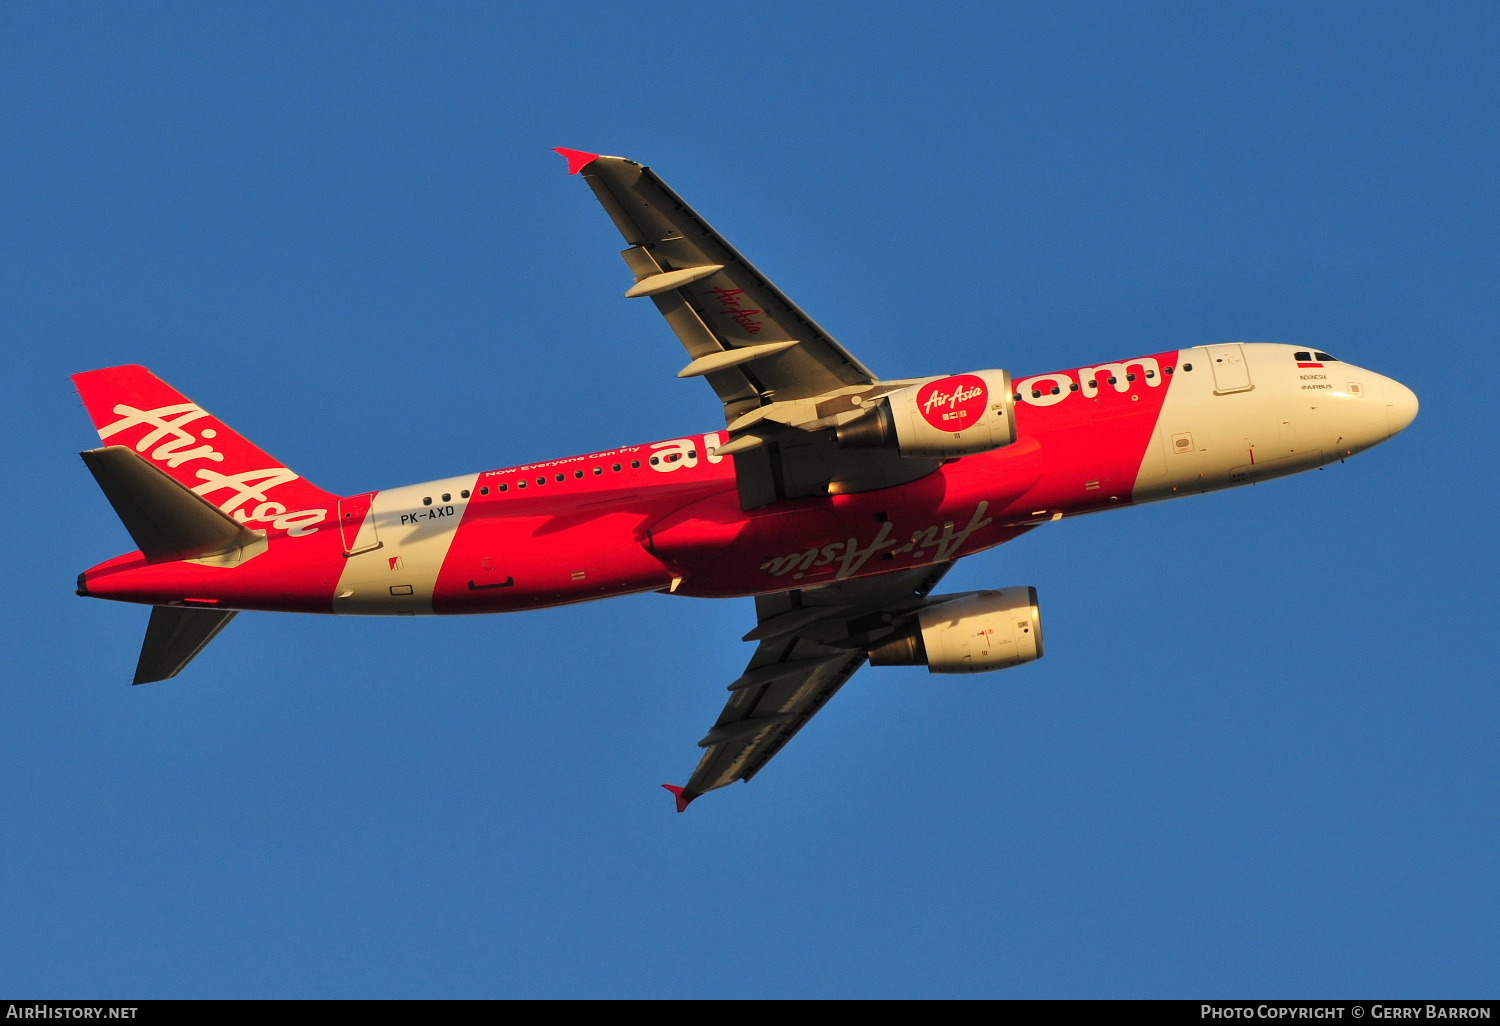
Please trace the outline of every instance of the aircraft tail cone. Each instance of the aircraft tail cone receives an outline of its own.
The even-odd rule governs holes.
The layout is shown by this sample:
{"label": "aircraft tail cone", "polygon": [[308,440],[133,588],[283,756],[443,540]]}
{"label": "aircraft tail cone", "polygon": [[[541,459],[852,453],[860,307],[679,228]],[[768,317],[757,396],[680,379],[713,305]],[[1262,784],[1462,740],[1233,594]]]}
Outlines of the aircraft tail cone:
{"label": "aircraft tail cone", "polygon": [[675,799],[677,812],[684,812],[690,803],[698,795],[684,795],[684,788],[680,786],[668,784],[663,784],[662,787],[672,793]]}

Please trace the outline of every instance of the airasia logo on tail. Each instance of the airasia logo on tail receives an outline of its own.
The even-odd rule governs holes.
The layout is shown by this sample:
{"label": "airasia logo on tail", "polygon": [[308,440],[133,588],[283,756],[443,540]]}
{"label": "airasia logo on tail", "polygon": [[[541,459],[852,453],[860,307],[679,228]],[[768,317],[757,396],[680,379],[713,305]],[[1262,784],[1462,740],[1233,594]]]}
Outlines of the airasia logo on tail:
{"label": "airasia logo on tail", "polygon": [[[271,500],[269,493],[276,487],[299,479],[297,474],[284,467],[276,466],[226,474],[211,467],[193,467],[199,483],[189,488],[241,523],[267,522],[295,537],[312,533],[327,519],[328,509],[288,510],[285,504]],[[133,449],[173,470],[198,459],[223,464],[227,458],[206,440],[216,439],[220,432],[211,426],[189,430],[187,426],[210,415],[191,401],[145,410],[126,404],[116,404],[111,411],[122,419],[98,427],[100,438],[108,443],[114,436],[135,426],[148,429],[133,442]]]}
{"label": "airasia logo on tail", "polygon": [[988,389],[982,378],[971,374],[947,377],[924,385],[917,393],[917,407],[924,419],[934,428],[955,433],[976,425],[985,413]]}

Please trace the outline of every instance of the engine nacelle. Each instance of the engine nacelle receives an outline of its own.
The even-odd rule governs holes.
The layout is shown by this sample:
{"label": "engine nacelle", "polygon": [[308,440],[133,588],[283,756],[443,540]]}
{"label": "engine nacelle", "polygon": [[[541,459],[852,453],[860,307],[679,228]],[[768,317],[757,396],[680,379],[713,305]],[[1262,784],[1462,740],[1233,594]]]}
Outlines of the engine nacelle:
{"label": "engine nacelle", "polygon": [[895,450],[904,458],[949,458],[988,451],[1013,443],[1016,437],[1011,379],[1005,370],[987,370],[941,378],[901,389],[877,400],[869,413],[837,430],[838,445],[851,448],[882,448]]}
{"label": "engine nacelle", "polygon": [[926,665],[931,673],[972,673],[1003,669],[1038,659],[1044,654],[1040,617],[1035,587],[1014,587],[997,590],[934,596],[917,613],[916,620],[868,651],[871,665]]}

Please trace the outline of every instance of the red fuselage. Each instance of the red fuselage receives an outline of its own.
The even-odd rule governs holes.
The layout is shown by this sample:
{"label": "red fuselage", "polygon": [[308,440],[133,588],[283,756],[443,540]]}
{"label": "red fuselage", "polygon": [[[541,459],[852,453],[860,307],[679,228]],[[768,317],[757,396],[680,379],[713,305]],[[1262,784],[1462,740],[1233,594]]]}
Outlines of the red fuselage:
{"label": "red fuselage", "polygon": [[[1049,520],[1244,483],[1321,465],[1384,440],[1415,414],[1415,402],[1400,384],[1348,364],[1335,364],[1337,390],[1309,382],[1284,345],[1245,345],[1253,387],[1225,390],[1199,348],[1021,379],[1015,384],[1017,441],[1000,449],[949,461],[927,477],[882,490],[782,501],[746,513],[736,490],[734,458],[715,455],[724,433],[693,436],[343,498],[329,508],[282,516],[284,527],[251,518],[242,488],[220,506],[270,536],[263,552],[233,566],[187,561],[148,563],[140,553],[121,556],[86,572],[81,587],[89,595],[141,603],[305,612],[391,614],[504,612],[654,590],[705,597],[746,597],[955,559],[996,545]],[[195,481],[192,443],[199,443],[208,467],[216,452],[200,439],[232,434],[201,411],[174,425],[177,466],[161,453],[162,415],[149,411],[106,439],[138,451],[186,482]],[[275,483],[252,497],[277,499]]]}

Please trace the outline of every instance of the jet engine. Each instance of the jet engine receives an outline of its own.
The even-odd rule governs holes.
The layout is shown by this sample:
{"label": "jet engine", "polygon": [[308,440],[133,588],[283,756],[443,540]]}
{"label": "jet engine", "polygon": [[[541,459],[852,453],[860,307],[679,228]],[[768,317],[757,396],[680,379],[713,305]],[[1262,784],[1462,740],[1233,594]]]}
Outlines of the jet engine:
{"label": "jet engine", "polygon": [[1039,659],[1044,653],[1036,589],[1031,587],[1014,587],[996,590],[933,596],[917,612],[915,619],[868,651],[871,665],[926,665],[931,673],[968,673],[998,670]]}
{"label": "jet engine", "polygon": [[871,404],[869,412],[837,429],[837,441],[841,447],[891,449],[908,458],[950,458],[993,450],[1016,441],[1011,377],[1005,370],[987,370],[935,379],[894,391]]}

